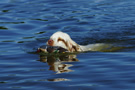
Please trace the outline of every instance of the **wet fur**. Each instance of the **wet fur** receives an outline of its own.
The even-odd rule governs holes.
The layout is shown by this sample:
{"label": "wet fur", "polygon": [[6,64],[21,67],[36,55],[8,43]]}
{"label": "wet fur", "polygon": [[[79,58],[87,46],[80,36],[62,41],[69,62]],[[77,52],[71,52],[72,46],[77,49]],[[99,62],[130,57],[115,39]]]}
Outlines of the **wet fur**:
{"label": "wet fur", "polygon": [[[112,45],[111,44],[107,44],[101,43],[93,44],[85,45],[85,46],[77,44],[76,42],[72,40],[70,36],[66,33],[62,32],[59,31],[59,32],[54,33],[50,38],[51,41],[52,39],[53,43],[51,44],[50,45],[54,46],[58,46],[62,47],[66,49],[70,52],[77,52],[92,51],[102,51],[106,49],[106,48],[110,48]],[[49,43],[48,41],[47,44],[48,46],[49,44]]]}

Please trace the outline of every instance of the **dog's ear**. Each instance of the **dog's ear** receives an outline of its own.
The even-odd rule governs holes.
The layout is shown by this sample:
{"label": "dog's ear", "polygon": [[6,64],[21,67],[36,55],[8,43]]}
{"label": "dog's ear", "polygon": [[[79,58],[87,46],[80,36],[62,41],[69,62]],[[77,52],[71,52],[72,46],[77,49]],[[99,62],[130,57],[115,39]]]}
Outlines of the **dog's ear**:
{"label": "dog's ear", "polygon": [[58,42],[61,41],[63,42],[68,50],[68,51],[72,52],[73,51],[72,48],[72,42],[69,40],[65,41],[65,40],[59,37],[58,40]]}
{"label": "dog's ear", "polygon": [[71,52],[77,51],[75,52],[80,51],[80,46],[78,44],[71,40],[69,40],[68,42],[67,40],[68,50]]}
{"label": "dog's ear", "polygon": [[73,45],[71,41],[66,41],[68,50],[71,52],[73,52]]}

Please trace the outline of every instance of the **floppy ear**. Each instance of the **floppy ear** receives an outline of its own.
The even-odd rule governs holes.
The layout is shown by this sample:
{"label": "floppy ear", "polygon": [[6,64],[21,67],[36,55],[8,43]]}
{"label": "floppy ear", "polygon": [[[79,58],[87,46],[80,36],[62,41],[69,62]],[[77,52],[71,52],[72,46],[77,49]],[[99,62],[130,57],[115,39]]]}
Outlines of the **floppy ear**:
{"label": "floppy ear", "polygon": [[75,52],[80,51],[80,46],[78,44],[71,40],[69,40],[68,42],[67,40],[68,50],[72,52],[77,51]]}
{"label": "floppy ear", "polygon": [[73,45],[71,41],[67,41],[66,44],[67,42],[67,47],[70,52],[73,52],[73,47],[72,49]]}
{"label": "floppy ear", "polygon": [[72,52],[76,51],[80,51],[80,46],[72,40],[71,39],[67,40],[67,41],[59,37],[58,40],[58,41],[62,41],[65,45],[68,50],[68,51]]}

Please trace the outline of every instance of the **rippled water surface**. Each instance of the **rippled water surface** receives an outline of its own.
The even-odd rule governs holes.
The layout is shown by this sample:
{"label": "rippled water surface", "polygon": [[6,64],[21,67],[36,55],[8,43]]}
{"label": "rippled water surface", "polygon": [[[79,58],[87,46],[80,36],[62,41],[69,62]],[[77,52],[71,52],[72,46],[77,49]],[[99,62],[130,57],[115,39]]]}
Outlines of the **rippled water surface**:
{"label": "rippled water surface", "polygon": [[[0,90],[20,90],[18,89],[26,90],[63,90],[61,89],[70,90],[135,90],[135,0],[1,0],[0,5]],[[29,52],[34,50],[40,46],[45,44],[49,38],[55,31],[62,31],[68,33],[72,38],[75,41],[79,44],[88,45],[86,44],[101,43],[106,43],[113,44],[115,48],[114,49],[110,49],[105,52],[92,52],[80,53],[76,55],[53,56],[49,55],[49,56],[34,54]]]}

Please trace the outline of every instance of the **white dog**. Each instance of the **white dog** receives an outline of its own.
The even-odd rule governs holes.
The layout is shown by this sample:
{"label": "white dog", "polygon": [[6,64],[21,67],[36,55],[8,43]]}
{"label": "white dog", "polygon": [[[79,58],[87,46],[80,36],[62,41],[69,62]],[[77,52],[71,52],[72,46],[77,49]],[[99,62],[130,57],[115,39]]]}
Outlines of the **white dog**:
{"label": "white dog", "polygon": [[72,40],[68,34],[63,32],[57,31],[59,32],[54,33],[50,38],[47,43],[47,45],[54,46],[59,46],[64,48],[71,52],[76,52],[91,51],[100,51],[104,48],[107,48],[109,46],[105,44],[100,43],[102,44],[92,44],[84,46],[82,45],[77,44],[76,42]]}

